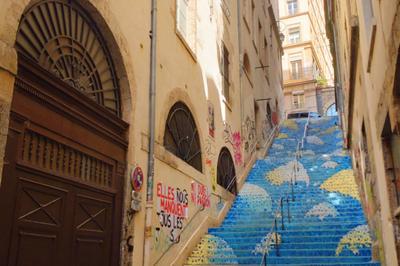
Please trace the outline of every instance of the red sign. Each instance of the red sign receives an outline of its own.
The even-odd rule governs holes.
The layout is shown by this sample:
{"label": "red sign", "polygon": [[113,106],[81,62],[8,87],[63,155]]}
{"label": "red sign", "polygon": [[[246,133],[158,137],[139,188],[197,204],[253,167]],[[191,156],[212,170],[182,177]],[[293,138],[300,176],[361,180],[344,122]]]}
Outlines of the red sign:
{"label": "red sign", "polygon": [[144,179],[142,170],[140,167],[136,167],[132,173],[131,174],[131,184],[134,191],[140,191],[142,187]]}

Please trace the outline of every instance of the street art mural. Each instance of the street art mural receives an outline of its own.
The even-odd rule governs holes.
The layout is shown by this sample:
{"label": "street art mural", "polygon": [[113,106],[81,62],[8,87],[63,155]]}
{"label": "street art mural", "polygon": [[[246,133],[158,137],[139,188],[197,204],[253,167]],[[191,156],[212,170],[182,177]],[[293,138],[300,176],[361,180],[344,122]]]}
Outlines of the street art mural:
{"label": "street art mural", "polygon": [[186,189],[182,189],[161,183],[157,183],[157,213],[161,229],[166,231],[170,242],[179,242],[180,238],[180,233],[183,228],[184,220],[188,218],[188,213],[189,195]]}
{"label": "street art mural", "polygon": [[[220,264],[237,265],[238,263],[236,259],[236,256],[231,248],[226,241],[219,237],[210,234],[206,234],[208,235],[204,236],[200,243],[197,247],[193,252],[194,256],[188,259],[187,264],[192,265],[206,265],[211,263],[216,265]],[[217,252],[220,250],[224,250],[224,253]]]}
{"label": "street art mural", "polygon": [[[293,179],[293,182],[298,181],[305,182],[308,186],[310,182],[310,178],[306,170],[303,165],[304,164],[298,163],[294,160],[293,160],[284,165],[280,166],[267,174],[266,177],[272,184],[277,185],[281,185],[285,182],[291,182]],[[293,174],[293,170],[296,166],[298,169],[296,176],[296,178]]]}
{"label": "street art mural", "polygon": [[[283,195],[287,202],[291,200],[290,181],[297,163],[294,158],[298,140],[302,138],[306,119],[296,120],[297,127],[291,122],[287,122],[287,127],[282,127],[280,133],[287,138],[276,138],[266,157],[256,162],[234,202],[225,219],[220,226],[208,229],[208,233],[187,260],[185,265],[228,265],[235,264],[260,265],[264,253],[268,253],[267,265],[303,265],[305,261],[311,265],[352,265],[379,266],[379,263],[371,262],[371,238],[365,219],[354,178],[349,155],[338,150],[335,144],[343,139],[335,131],[327,130],[337,123],[336,117],[322,120],[312,119],[308,136],[316,136],[325,144],[305,143],[303,155],[299,160],[297,176],[297,183],[294,187],[294,200],[290,205],[290,214],[293,219],[289,223],[287,217],[287,203],[280,209],[280,200]],[[280,245],[281,256],[277,255],[275,248],[274,220],[273,216],[277,218],[278,238]],[[281,229],[281,217],[285,221],[285,229]],[[320,134],[327,131],[330,134]]]}
{"label": "street art mural", "polygon": [[208,187],[204,185],[194,181],[192,182],[191,183],[191,200],[194,204],[196,206],[200,206],[203,208],[209,208],[210,206],[210,193]]}
{"label": "street art mural", "polygon": [[229,144],[232,146],[234,153],[234,158],[235,164],[239,166],[242,165],[243,161],[242,150],[242,140],[241,135],[239,131],[232,132],[231,126],[226,123],[225,123],[224,127],[223,136],[225,143]]}
{"label": "street art mural", "polygon": [[314,206],[306,213],[306,217],[310,217],[314,216],[319,218],[321,221],[325,219],[325,218],[329,216],[335,217],[339,214],[338,213],[335,207],[331,204],[327,202],[324,202]]}
{"label": "street art mural", "polygon": [[336,250],[336,256],[339,256],[342,251],[346,249],[348,249],[355,254],[359,254],[359,249],[365,247],[370,247],[371,245],[371,237],[369,233],[369,230],[368,225],[360,225],[353,229],[348,233],[344,236],[341,239]]}

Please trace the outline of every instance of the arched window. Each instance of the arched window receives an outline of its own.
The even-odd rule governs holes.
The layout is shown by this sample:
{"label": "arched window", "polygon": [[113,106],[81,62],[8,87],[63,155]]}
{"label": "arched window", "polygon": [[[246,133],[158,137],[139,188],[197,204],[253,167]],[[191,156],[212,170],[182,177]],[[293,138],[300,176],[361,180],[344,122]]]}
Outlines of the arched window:
{"label": "arched window", "polygon": [[16,43],[16,48],[20,54],[32,60],[71,86],[117,115],[120,116],[120,105],[118,84],[111,58],[99,29],[82,8],[75,3],[80,1],[62,1],[50,0],[48,1],[41,1],[31,7],[22,17]]}
{"label": "arched window", "polygon": [[166,149],[192,166],[199,171],[202,171],[201,148],[197,128],[192,115],[187,106],[181,102],[176,102],[170,110],[166,123],[164,138],[164,145]]}
{"label": "arched window", "polygon": [[217,183],[229,191],[234,194],[237,194],[236,177],[234,162],[233,161],[230,153],[228,149],[224,147],[221,151],[219,155],[217,167]]}
{"label": "arched window", "polygon": [[338,114],[336,110],[336,104],[334,103],[331,105],[330,105],[326,111],[326,116],[337,116]]}

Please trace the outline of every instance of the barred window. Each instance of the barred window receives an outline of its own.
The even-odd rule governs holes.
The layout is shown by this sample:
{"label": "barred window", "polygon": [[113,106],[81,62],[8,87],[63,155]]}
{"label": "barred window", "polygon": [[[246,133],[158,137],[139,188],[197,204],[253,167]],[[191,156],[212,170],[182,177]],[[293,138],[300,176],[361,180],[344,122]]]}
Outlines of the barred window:
{"label": "barred window", "polygon": [[198,131],[191,112],[185,104],[181,102],[176,102],[170,110],[166,123],[164,138],[164,145],[166,149],[199,171],[202,172],[202,166],[201,149]]}
{"label": "barred window", "polygon": [[231,155],[228,149],[223,147],[219,155],[217,167],[217,183],[221,186],[228,190],[230,192],[234,194],[237,194],[236,176],[234,163]]}

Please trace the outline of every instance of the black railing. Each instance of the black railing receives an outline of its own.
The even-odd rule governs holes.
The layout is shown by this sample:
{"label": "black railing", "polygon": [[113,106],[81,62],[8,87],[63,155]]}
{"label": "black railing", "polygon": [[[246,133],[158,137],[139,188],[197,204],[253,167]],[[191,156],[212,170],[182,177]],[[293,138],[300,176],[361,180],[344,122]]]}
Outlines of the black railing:
{"label": "black railing", "polygon": [[284,81],[299,80],[312,80],[317,78],[318,74],[318,72],[312,67],[303,67],[297,69],[287,70],[283,71],[283,79]]}
{"label": "black railing", "polygon": [[281,223],[281,231],[286,229],[284,221],[284,203],[286,200],[287,208],[287,220],[289,224],[293,220],[290,214],[290,201],[295,202],[294,187],[297,183],[297,175],[300,170],[299,161],[302,155],[302,150],[304,147],[304,141],[306,137],[308,128],[309,126],[310,116],[308,116],[307,121],[304,127],[304,131],[301,140],[298,141],[296,149],[295,158],[295,162],[293,166],[293,171],[289,188],[289,192],[285,194],[287,195],[291,194],[291,201],[289,196],[281,196],[279,200],[279,204],[280,212],[275,211],[274,218],[274,222],[272,226],[271,225],[271,230],[267,237],[265,245],[263,245],[264,248],[262,258],[260,265],[267,266],[267,261],[269,250],[270,244],[271,246],[272,237],[274,237],[274,242],[273,244],[275,248],[276,256],[280,256],[280,245],[283,238],[279,239],[278,230],[278,213],[280,213]]}

